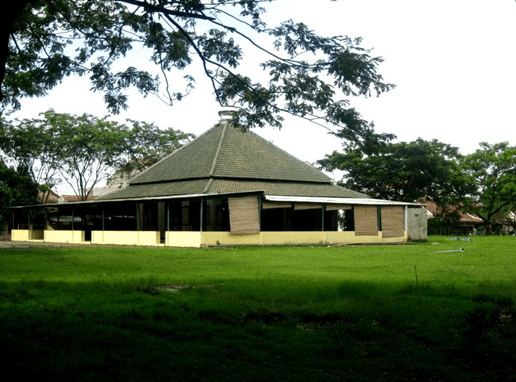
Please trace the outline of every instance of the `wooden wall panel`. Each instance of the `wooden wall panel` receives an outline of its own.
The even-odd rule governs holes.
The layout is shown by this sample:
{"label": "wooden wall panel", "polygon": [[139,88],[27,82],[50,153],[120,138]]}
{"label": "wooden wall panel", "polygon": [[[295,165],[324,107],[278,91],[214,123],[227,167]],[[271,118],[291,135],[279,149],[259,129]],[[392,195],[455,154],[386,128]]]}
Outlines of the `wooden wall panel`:
{"label": "wooden wall panel", "polygon": [[263,202],[262,203],[262,209],[266,209],[283,208],[292,208],[292,203],[290,202],[275,202],[265,201]]}
{"label": "wooden wall panel", "polygon": [[299,210],[318,209],[322,209],[322,205],[321,204],[313,203],[294,203],[294,210]]}
{"label": "wooden wall panel", "polygon": [[382,228],[382,235],[384,238],[399,237],[404,236],[404,207],[400,206],[381,206]]}
{"label": "wooden wall panel", "polygon": [[354,207],[355,229],[355,235],[358,236],[374,235],[378,235],[378,219],[377,206],[365,206],[357,205]]}
{"label": "wooden wall panel", "polygon": [[230,230],[231,234],[245,234],[258,233],[260,232],[258,196],[248,196],[246,197],[233,197],[228,199],[230,218]]}
{"label": "wooden wall panel", "polygon": [[343,210],[347,210],[352,208],[352,206],[351,205],[339,204],[326,204],[326,211]]}

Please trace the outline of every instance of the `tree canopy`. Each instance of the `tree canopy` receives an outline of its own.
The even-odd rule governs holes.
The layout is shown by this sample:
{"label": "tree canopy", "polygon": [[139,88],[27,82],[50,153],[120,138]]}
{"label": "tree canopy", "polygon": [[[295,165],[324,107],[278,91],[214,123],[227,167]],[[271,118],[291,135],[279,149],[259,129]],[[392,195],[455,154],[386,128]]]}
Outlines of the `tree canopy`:
{"label": "tree canopy", "polygon": [[472,189],[468,179],[464,177],[458,164],[461,157],[458,148],[449,145],[436,140],[426,141],[420,138],[415,141],[384,144],[376,146],[374,150],[370,147],[367,153],[360,149],[350,150],[344,153],[334,152],[318,162],[320,166],[329,171],[339,170],[343,171],[342,185],[349,188],[369,195],[376,198],[400,201],[413,202],[423,199],[430,199],[441,205],[457,202]]}
{"label": "tree canopy", "polygon": [[120,162],[115,169],[115,173],[109,177],[108,182],[111,185],[117,182],[123,183],[167,156],[191,140],[195,138],[195,135],[170,128],[161,128],[151,123],[132,120],[127,121],[131,126],[125,143],[126,150]]}
{"label": "tree canopy", "polygon": [[54,139],[54,133],[36,120],[24,120],[14,125],[3,123],[0,127],[0,149],[3,154],[3,159],[16,168],[24,168],[31,180],[39,185],[42,202],[46,201],[53,187],[62,181],[58,170],[60,166],[56,162],[56,154],[59,150]]}
{"label": "tree canopy", "polygon": [[25,168],[19,166],[17,169],[7,166],[0,158],[0,223],[4,221],[8,207],[12,205],[32,205],[38,203],[38,185],[31,178]]}
{"label": "tree canopy", "polygon": [[457,148],[436,140],[428,141],[418,139],[412,142],[385,143],[369,147],[367,154],[362,150],[357,148],[344,153],[334,152],[318,162],[321,167],[329,171],[341,170],[342,174],[341,185],[376,198],[411,202],[425,200],[430,200],[436,203],[441,214],[440,218],[452,220],[459,211],[475,214],[483,220],[487,234],[491,233],[494,223],[502,221],[510,211],[516,211],[516,148],[507,142],[492,144],[481,142],[478,150],[468,155],[461,155]]}
{"label": "tree canopy", "polygon": [[474,189],[470,194],[468,200],[463,207],[466,212],[472,212],[482,219],[486,228],[486,232],[491,233],[495,219],[503,220],[508,213],[516,210],[516,146],[510,146],[508,142],[503,142],[492,144],[481,142],[480,148],[473,153],[465,157],[462,163],[462,168],[464,172],[470,176],[474,185]]}
{"label": "tree canopy", "polygon": [[[223,106],[238,107],[233,121],[245,129],[267,125],[280,127],[285,112],[322,124],[333,124],[335,133],[357,144],[374,137],[373,126],[361,118],[359,113],[350,106],[350,97],[378,95],[393,88],[392,84],[385,82],[377,70],[383,58],[371,56],[371,52],[361,46],[361,39],[344,36],[320,37],[305,24],[287,20],[276,26],[266,25],[264,14],[274,1],[246,0],[19,0],[3,11],[0,17],[0,98],[4,107],[19,107],[21,98],[43,96],[69,75],[89,76],[93,91],[103,92],[108,109],[116,114],[127,107],[127,88],[134,87],[144,95],[161,94],[170,103],[180,100],[194,87],[196,74],[192,72],[192,63],[201,62],[202,72],[197,74],[207,76],[211,82],[216,100]],[[128,65],[122,60],[133,48],[145,51],[158,70],[156,74],[144,68]],[[255,77],[251,77],[243,68],[242,62],[255,50],[259,54],[260,63],[251,55],[252,64],[263,70]],[[172,71],[182,71],[184,75],[182,84],[168,79]],[[268,43],[258,43],[259,36],[266,36]]]}
{"label": "tree canopy", "polygon": [[42,118],[28,119],[12,124],[4,124],[0,129],[0,149],[4,154],[4,159],[21,168],[26,169],[27,175],[39,186],[43,194],[50,192],[55,185],[65,182],[72,188],[79,200],[87,200],[95,186],[118,171],[119,176],[127,178],[146,168],[189,141],[194,136],[171,128],[161,129],[152,124],[130,120],[128,125],[86,114],[79,116],[49,110],[43,114]]}

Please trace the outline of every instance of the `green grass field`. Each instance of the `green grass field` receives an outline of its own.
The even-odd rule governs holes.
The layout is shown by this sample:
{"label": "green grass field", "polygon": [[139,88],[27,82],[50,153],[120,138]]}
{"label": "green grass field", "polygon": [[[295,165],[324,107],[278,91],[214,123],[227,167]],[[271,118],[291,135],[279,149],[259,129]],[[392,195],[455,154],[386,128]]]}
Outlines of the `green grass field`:
{"label": "green grass field", "polygon": [[[516,237],[473,237],[470,243],[431,236],[426,244],[323,247],[266,247],[194,249],[78,246],[0,249],[0,347],[6,353],[0,360],[4,375],[60,381],[371,381],[516,381]],[[446,252],[462,248],[465,252]]]}

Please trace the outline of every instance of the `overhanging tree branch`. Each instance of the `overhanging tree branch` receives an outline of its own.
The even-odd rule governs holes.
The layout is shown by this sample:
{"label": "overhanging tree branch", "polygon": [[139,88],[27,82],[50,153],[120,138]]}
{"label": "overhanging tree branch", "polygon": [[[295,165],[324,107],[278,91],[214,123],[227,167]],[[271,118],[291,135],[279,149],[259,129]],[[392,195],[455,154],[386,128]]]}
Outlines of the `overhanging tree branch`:
{"label": "overhanging tree branch", "polygon": [[174,16],[188,19],[193,18],[193,19],[210,20],[215,19],[202,14],[185,12],[176,11],[168,9],[161,5],[157,5],[151,4],[145,1],[131,0],[115,0],[119,2],[137,6],[142,8],[149,12],[158,12],[170,16]]}
{"label": "overhanging tree branch", "polygon": [[[182,70],[191,64],[191,54],[195,53],[202,63],[201,73],[209,79],[217,102],[221,105],[235,105],[239,106],[238,121],[250,128],[267,124],[280,127],[285,113],[297,116],[325,128],[341,138],[352,141],[368,140],[374,133],[371,125],[364,124],[357,112],[348,107],[347,97],[356,95],[368,97],[374,90],[378,94],[389,90],[393,86],[385,83],[376,71],[381,59],[368,56],[368,51],[360,47],[360,41],[340,36],[328,38],[318,36],[304,24],[287,21],[274,28],[268,28],[262,19],[263,5],[273,3],[255,0],[237,1],[214,0],[209,2],[184,0],[167,1],[155,0],[60,0],[26,1],[20,2],[26,5],[22,18],[16,13],[17,24],[9,34],[21,42],[18,51],[9,51],[0,64],[5,70],[5,76],[0,84],[4,93],[3,105],[19,106],[18,101],[23,96],[43,95],[61,81],[64,76],[89,72],[93,91],[103,91],[108,109],[116,113],[127,107],[126,89],[132,85],[145,94],[160,94],[159,77],[133,67],[114,73],[114,61],[124,57],[134,44],[141,43],[151,51],[151,58],[158,66],[161,78],[165,78],[163,98],[167,97],[170,102],[184,95],[171,89],[167,74],[172,69]],[[246,47],[266,55],[266,61],[256,66],[267,72],[268,80],[249,78],[240,73],[243,51],[237,42],[244,42]],[[252,36],[253,32],[266,34],[274,39],[269,49]],[[69,52],[80,36],[84,42],[74,55]],[[196,26],[202,22],[209,24],[203,33],[197,34]],[[314,54],[313,60],[300,60],[300,55],[308,52]],[[187,91],[195,79],[187,72]],[[234,10],[238,8],[242,11],[238,17]],[[250,28],[250,33],[245,33],[245,27]]]}

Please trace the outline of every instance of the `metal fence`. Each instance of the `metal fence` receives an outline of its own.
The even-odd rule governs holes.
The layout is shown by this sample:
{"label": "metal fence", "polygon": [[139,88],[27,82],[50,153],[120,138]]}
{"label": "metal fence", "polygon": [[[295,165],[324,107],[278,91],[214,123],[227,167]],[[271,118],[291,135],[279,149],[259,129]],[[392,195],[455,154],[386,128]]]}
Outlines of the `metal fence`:
{"label": "metal fence", "polygon": [[[428,231],[428,235],[432,235],[455,236],[467,236],[471,234],[472,234],[472,229],[468,227],[440,227],[430,228],[429,226]],[[476,235],[480,235],[483,233],[477,232]]]}

